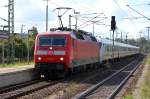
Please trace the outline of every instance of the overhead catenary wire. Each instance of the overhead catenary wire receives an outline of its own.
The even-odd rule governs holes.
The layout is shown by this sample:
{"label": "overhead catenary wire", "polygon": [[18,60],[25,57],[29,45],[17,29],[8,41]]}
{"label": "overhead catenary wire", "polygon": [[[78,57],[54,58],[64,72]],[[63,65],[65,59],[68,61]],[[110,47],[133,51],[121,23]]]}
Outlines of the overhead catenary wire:
{"label": "overhead catenary wire", "polygon": [[[83,17],[79,17],[81,18],[77,20],[80,21],[84,23],[87,23],[92,21],[86,20],[86,16],[85,18]],[[103,23],[98,21],[100,21],[107,18],[108,17],[97,17],[100,18],[104,18],[100,20],[95,20],[95,22],[96,22]],[[74,16],[71,17],[76,18]],[[89,17],[92,18],[94,17]]]}
{"label": "overhead catenary wire", "polygon": [[9,21],[5,19],[1,17],[0,17],[1,20],[8,22]]}
{"label": "overhead catenary wire", "polygon": [[132,10],[145,18],[150,21],[150,18],[147,17],[141,13],[131,7],[129,6],[131,5],[125,5],[128,7]]}
{"label": "overhead catenary wire", "polygon": [[88,23],[86,22],[91,22],[92,21],[96,18],[102,15],[104,13],[100,13],[100,14],[96,16],[85,22],[79,26],[78,27],[78,28],[82,27],[86,24]]}
{"label": "overhead catenary wire", "polygon": [[147,3],[143,4],[145,3],[141,4],[137,4],[131,5],[129,6],[141,6],[150,5],[150,3],[145,4]]}
{"label": "overhead catenary wire", "polygon": [[[120,9],[128,16],[129,16],[128,12],[121,8],[121,7],[116,0],[113,0],[114,2],[118,7]],[[134,17],[130,12],[129,10],[130,16]],[[132,21],[133,23],[135,22],[131,19],[128,20]]]}
{"label": "overhead catenary wire", "polygon": [[[100,19],[102,20],[94,21],[88,21],[92,23],[87,24],[89,23],[85,23],[83,26],[77,27],[79,28],[83,28],[89,25],[100,22],[101,21],[105,19]],[[101,25],[106,25],[102,23]],[[100,24],[99,23],[99,25],[100,25]]]}
{"label": "overhead catenary wire", "polygon": [[134,19],[145,18],[143,17],[126,17],[124,18],[122,19]]}
{"label": "overhead catenary wire", "polygon": [[[122,11],[125,12],[126,15],[128,15],[128,18],[123,18],[123,19],[129,19],[132,22],[133,25],[132,26],[134,26],[135,30],[137,28],[134,23],[137,23],[133,19],[138,19],[143,17],[140,17],[138,18],[138,17],[136,17],[131,14],[131,12],[129,11],[129,9],[127,9],[128,10],[128,12],[120,7],[121,7],[116,0],[113,0],[116,4]],[[130,16],[132,17],[130,18]],[[125,5],[126,6],[126,5]],[[129,12],[129,13],[128,13]]]}
{"label": "overhead catenary wire", "polygon": [[113,2],[117,5],[119,9],[123,11],[127,16],[129,14],[123,9],[121,7],[116,0],[113,0]]}
{"label": "overhead catenary wire", "polygon": [[[122,9],[116,0],[113,0],[116,4],[125,14],[129,16],[128,12],[127,12],[123,9]],[[130,12],[129,10],[130,16],[134,17]],[[129,20],[133,22],[132,18],[131,20],[130,18]]]}

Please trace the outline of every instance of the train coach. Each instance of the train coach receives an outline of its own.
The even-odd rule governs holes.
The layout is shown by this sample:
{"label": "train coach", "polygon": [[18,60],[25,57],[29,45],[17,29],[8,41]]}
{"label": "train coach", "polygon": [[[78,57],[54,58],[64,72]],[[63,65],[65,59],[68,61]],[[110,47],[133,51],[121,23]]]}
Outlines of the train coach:
{"label": "train coach", "polygon": [[112,40],[104,39],[100,39],[99,41],[100,47],[101,45],[100,52],[100,61],[101,63],[105,61],[106,62],[107,60],[111,60],[112,58],[117,59],[119,59],[125,57],[134,55],[139,54],[139,47],[131,45],[118,42],[115,42],[114,40],[114,50],[113,47],[113,42]]}
{"label": "train coach", "polygon": [[[35,68],[39,71],[40,75],[44,75],[45,78],[52,78],[58,76],[64,76],[67,74],[65,73],[73,72],[79,69],[86,69],[86,68],[94,66],[93,64],[99,64],[107,60],[111,60],[113,58],[121,58],[126,56],[133,55],[138,53],[139,48],[134,46],[129,45],[115,42],[115,46],[113,52],[112,51],[112,41],[104,39],[102,39],[98,41],[95,37],[88,33],[84,31],[78,30],[78,31],[67,29],[57,28],[59,29],[53,29],[52,31],[40,34],[37,35],[35,42],[34,58]],[[114,57],[112,57],[112,53],[114,53]]]}

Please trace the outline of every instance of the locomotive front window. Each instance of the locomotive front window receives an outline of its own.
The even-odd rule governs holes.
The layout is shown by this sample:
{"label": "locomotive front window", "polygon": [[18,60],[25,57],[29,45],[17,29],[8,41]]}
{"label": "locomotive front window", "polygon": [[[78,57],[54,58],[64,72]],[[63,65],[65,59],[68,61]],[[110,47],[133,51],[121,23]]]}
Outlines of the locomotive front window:
{"label": "locomotive front window", "polygon": [[39,44],[41,46],[50,46],[52,41],[51,38],[47,37],[40,37],[39,40],[40,41]]}
{"label": "locomotive front window", "polygon": [[52,41],[52,45],[55,46],[65,46],[66,38],[64,37],[53,37]]}
{"label": "locomotive front window", "polygon": [[46,37],[40,37],[39,40],[39,45],[42,46],[65,46],[66,44],[66,38],[64,37],[48,37],[44,36]]}

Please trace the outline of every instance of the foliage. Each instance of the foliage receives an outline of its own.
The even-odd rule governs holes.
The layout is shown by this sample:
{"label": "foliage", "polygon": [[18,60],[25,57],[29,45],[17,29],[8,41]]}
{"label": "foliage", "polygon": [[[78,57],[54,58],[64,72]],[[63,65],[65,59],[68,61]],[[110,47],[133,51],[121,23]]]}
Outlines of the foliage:
{"label": "foliage", "polygon": [[146,73],[144,83],[141,88],[141,95],[142,99],[150,99],[150,55],[149,57],[146,63],[147,63],[148,67],[148,71]]}
{"label": "foliage", "polygon": [[25,39],[24,39],[18,35],[16,35],[18,34],[14,35],[14,41],[15,53],[15,57],[21,58],[25,58],[23,57],[26,56],[27,50],[26,44],[25,41],[26,43]]}
{"label": "foliage", "polygon": [[36,35],[38,34],[38,32],[37,28],[33,26],[31,29],[32,33],[31,31],[31,34],[29,34],[29,45],[30,55],[33,56],[34,52],[34,47]]}
{"label": "foliage", "polygon": [[37,28],[33,26],[29,31],[32,31],[30,32],[29,32],[29,36],[34,39],[35,39],[35,38],[38,33],[38,32]]}
{"label": "foliage", "polygon": [[22,62],[18,62],[7,64],[0,64],[0,67],[4,68],[5,67],[18,67],[28,65],[33,65],[35,63],[31,62],[28,63],[24,61]]}
{"label": "foliage", "polygon": [[128,95],[124,97],[122,98],[124,99],[133,99],[133,96],[132,95]]}
{"label": "foliage", "polygon": [[[33,59],[34,47],[34,43],[36,36],[38,33],[38,32],[37,28],[33,26],[30,30],[31,32],[30,31],[28,35],[27,33],[24,37],[19,34],[14,33],[13,40],[14,40],[13,44],[14,42],[13,47],[14,45],[15,59],[13,60],[17,61],[20,60],[18,61],[22,60],[23,61],[27,59],[27,47],[28,49],[27,44],[28,41],[29,43],[29,47],[30,59]],[[5,52],[4,50],[5,56],[5,60],[7,56],[11,57],[10,56],[9,54],[8,56],[10,50],[7,50],[11,48],[11,42],[8,42],[8,40],[1,40],[0,43],[0,55],[2,56],[2,47],[4,44]],[[2,62],[2,58],[1,56],[0,58],[0,62]]]}

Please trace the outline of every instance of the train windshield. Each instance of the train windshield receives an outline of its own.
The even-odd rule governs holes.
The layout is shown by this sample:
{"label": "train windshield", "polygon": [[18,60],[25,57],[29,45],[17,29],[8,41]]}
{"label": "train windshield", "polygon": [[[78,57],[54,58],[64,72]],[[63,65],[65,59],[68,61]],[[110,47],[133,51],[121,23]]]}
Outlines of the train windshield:
{"label": "train windshield", "polygon": [[66,37],[54,37],[42,36],[44,37],[39,37],[39,45],[42,46],[65,46],[66,44]]}

